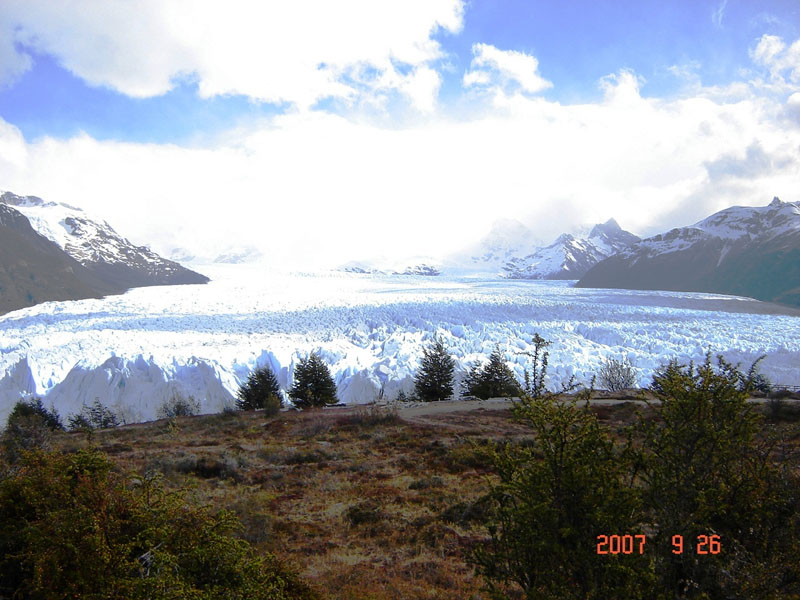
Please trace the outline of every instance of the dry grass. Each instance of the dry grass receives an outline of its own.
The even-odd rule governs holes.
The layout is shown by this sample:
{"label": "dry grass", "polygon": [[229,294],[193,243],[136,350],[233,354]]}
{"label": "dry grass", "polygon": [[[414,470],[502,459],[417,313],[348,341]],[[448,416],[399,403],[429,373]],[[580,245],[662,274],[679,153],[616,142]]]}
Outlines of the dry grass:
{"label": "dry grass", "polygon": [[[92,444],[107,452],[121,469],[140,472],[161,471],[169,487],[190,486],[200,501],[237,512],[243,526],[241,535],[258,548],[275,552],[330,599],[483,598],[481,583],[466,562],[467,549],[487,538],[480,524],[484,508],[480,500],[491,476],[484,449],[497,440],[522,440],[530,435],[526,428],[512,421],[508,410],[484,410],[425,417],[425,423],[407,423],[396,415],[349,410],[286,412],[265,420],[262,413],[184,417],[96,432],[91,437],[78,433],[59,435],[54,443],[67,450]],[[598,418],[616,428],[636,418],[632,404],[595,407]]]}

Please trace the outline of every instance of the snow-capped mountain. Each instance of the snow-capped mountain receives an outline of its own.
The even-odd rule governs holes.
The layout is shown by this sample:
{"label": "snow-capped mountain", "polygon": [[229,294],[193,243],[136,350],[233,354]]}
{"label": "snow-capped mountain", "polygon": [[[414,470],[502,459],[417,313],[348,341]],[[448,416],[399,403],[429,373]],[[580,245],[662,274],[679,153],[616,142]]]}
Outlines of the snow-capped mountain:
{"label": "snow-capped mountain", "polygon": [[17,210],[0,202],[0,314],[47,300],[68,300],[100,296],[114,292],[113,287],[100,279],[67,254],[55,243],[34,231],[28,219]]}
{"label": "snow-capped mountain", "polygon": [[351,273],[381,275],[408,275],[437,276],[441,274],[440,268],[437,264],[437,261],[428,260],[423,262],[397,263],[390,265],[387,261],[381,262],[352,261],[341,266],[338,270]]}
{"label": "snow-capped mountain", "polygon": [[494,222],[490,230],[479,242],[456,254],[449,258],[446,263],[457,270],[476,271],[491,273],[498,273],[506,262],[514,258],[529,254],[538,248],[542,243],[529,228],[519,221],[511,219],[501,219]]}
{"label": "snow-capped mountain", "polygon": [[167,256],[173,261],[180,263],[192,263],[205,265],[214,264],[240,264],[257,262],[265,257],[259,249],[252,246],[233,245],[220,252],[198,254],[181,247],[176,247],[171,249],[167,252]]}
{"label": "snow-capped mountain", "polygon": [[515,279],[578,279],[597,263],[614,254],[629,247],[640,239],[633,234],[622,229],[613,218],[605,223],[594,226],[586,238],[580,238],[570,234],[562,234],[550,245],[536,250],[528,255],[513,257],[506,261],[502,268],[504,276]]}
{"label": "snow-capped mountain", "polygon": [[782,202],[776,197],[769,205],[760,207],[732,207],[721,211],[689,227],[677,228],[641,241],[596,265],[578,283],[578,287],[599,287],[633,289],[656,289],[680,291],[704,291],[749,296],[758,299],[800,306],[800,202]]}
{"label": "snow-capped mountain", "polygon": [[100,222],[89,219],[82,210],[65,204],[47,202],[35,196],[20,196],[6,191],[0,197],[0,202],[13,207],[27,217],[34,230],[57,244],[65,253],[104,279],[125,289],[138,286],[191,283],[206,283],[208,278],[187,269],[175,262],[163,258],[144,246],[137,246],[121,236],[105,221]]}
{"label": "snow-capped mountain", "polygon": [[0,271],[3,290],[0,313],[51,300],[68,300],[95,297],[123,292],[130,288],[143,286],[208,282],[208,278],[161,257],[144,247],[136,246],[120,236],[107,223],[90,220],[80,209],[30,196],[19,196],[7,191],[0,196],[0,241],[3,251],[0,255]]}

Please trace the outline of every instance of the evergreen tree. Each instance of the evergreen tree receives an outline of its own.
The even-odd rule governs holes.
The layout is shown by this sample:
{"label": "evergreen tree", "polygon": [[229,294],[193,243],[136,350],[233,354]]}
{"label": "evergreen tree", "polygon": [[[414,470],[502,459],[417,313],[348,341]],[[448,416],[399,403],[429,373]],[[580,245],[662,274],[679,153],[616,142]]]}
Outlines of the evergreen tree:
{"label": "evergreen tree", "polygon": [[336,394],[336,386],[329,369],[317,353],[311,353],[308,358],[301,359],[295,370],[294,381],[289,394],[297,408],[307,408],[323,406],[327,404],[334,404],[338,401]]}
{"label": "evergreen tree", "polygon": [[87,430],[116,427],[121,424],[116,414],[100,402],[99,399],[95,399],[92,405],[88,406],[84,403],[79,414],[71,415],[68,418],[69,425],[71,430]]}
{"label": "evergreen tree", "polygon": [[465,395],[474,396],[481,399],[504,397],[519,397],[522,393],[522,389],[511,371],[506,364],[500,349],[496,348],[491,354],[488,363],[482,367],[475,365],[467,375],[462,383],[462,389]]}
{"label": "evergreen tree", "polygon": [[41,398],[33,398],[28,400],[19,400],[14,406],[7,420],[7,426],[10,426],[20,419],[25,419],[30,418],[39,419],[49,429],[53,431],[65,429],[62,423],[60,417],[55,409],[49,410],[44,407]]}
{"label": "evergreen tree", "polygon": [[455,366],[455,362],[449,354],[441,340],[435,339],[431,347],[424,349],[420,370],[415,378],[415,394],[418,399],[424,401],[436,401],[445,400],[451,397],[453,393],[453,374]]}
{"label": "evergreen tree", "polygon": [[281,405],[280,394],[280,388],[277,378],[269,365],[257,368],[249,374],[247,381],[240,387],[237,393],[236,407],[240,410],[251,410],[264,409],[268,406],[273,407],[277,404],[279,409]]}

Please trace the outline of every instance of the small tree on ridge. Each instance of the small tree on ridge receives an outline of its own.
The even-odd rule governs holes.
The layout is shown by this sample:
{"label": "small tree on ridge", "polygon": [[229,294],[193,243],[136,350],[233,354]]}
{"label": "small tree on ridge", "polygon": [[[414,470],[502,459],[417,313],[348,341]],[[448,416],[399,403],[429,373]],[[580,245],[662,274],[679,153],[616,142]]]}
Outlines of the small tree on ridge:
{"label": "small tree on ridge", "polygon": [[481,367],[475,365],[470,371],[462,383],[462,389],[465,395],[474,396],[481,399],[504,397],[517,397],[521,395],[522,389],[506,363],[501,351],[497,348],[491,353],[488,363]]}
{"label": "small tree on ridge", "polygon": [[317,407],[337,403],[336,386],[328,367],[316,352],[315,352],[305,359],[301,358],[295,370],[294,381],[289,394],[297,408],[306,408]]}
{"label": "small tree on ridge", "polygon": [[423,350],[423,356],[420,369],[415,379],[415,396],[424,401],[438,401],[450,398],[453,393],[453,374],[455,366],[455,361],[448,353],[441,339],[435,339],[431,346]]}
{"label": "small tree on ridge", "polygon": [[280,387],[276,376],[269,366],[263,366],[257,368],[249,374],[247,381],[241,385],[237,393],[236,407],[243,411],[262,409],[280,407],[282,403],[280,399]]}

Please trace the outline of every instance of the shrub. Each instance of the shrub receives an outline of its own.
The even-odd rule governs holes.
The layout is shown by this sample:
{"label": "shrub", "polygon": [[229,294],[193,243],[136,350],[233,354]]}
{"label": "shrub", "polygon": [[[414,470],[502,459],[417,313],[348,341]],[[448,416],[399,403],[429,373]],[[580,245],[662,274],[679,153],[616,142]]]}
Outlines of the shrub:
{"label": "shrub", "polygon": [[99,399],[95,399],[92,406],[88,406],[84,403],[79,414],[68,416],[69,425],[71,430],[90,430],[120,426],[119,420],[115,413],[101,403]]}
{"label": "shrub", "polygon": [[[760,417],[748,398],[757,384],[755,364],[746,374],[720,357],[714,365],[709,354],[702,365],[669,363],[657,371],[649,388],[659,401],[650,406],[656,418],[641,416],[620,442],[601,429],[588,404],[579,408],[576,399],[557,402],[555,394],[523,399],[513,408],[515,418],[530,426],[534,435],[531,444],[508,444],[492,452],[492,466],[499,482],[489,492],[486,524],[490,539],[472,552],[470,560],[484,577],[494,597],[559,598],[652,598],[657,600],[788,599],[800,595],[800,478],[796,470],[796,458],[759,434]],[[645,552],[598,557],[595,545],[598,535],[635,535],[647,533]],[[701,553],[700,536],[720,536],[722,553]],[[673,553],[673,539],[680,534],[685,543],[682,553]]]}
{"label": "shrub", "polygon": [[595,536],[612,532],[637,532],[642,506],[627,476],[627,464],[613,442],[602,429],[588,405],[578,406],[576,398],[562,403],[550,394],[539,398],[524,397],[513,409],[515,419],[529,426],[534,435],[532,444],[508,444],[491,452],[492,462],[499,479],[487,498],[487,525],[491,540],[473,550],[470,560],[486,579],[489,590],[496,598],[520,589],[526,598],[591,599],[621,598],[643,598],[648,590],[647,557],[640,555],[624,556],[617,560],[604,560],[596,555]]}
{"label": "shrub", "polygon": [[237,393],[236,407],[240,410],[251,410],[266,409],[269,415],[275,415],[283,404],[280,398],[280,387],[276,376],[269,365],[257,368],[249,374],[247,381],[241,385]]}
{"label": "shrub", "polygon": [[636,383],[636,370],[630,360],[626,357],[621,360],[615,358],[607,357],[601,367],[599,375],[600,385],[606,390],[612,392],[619,392],[623,390],[633,388]]}
{"label": "shrub", "polygon": [[371,428],[379,426],[387,426],[399,424],[401,420],[396,408],[386,408],[373,405],[366,407],[359,407],[352,413],[340,416],[336,420],[337,426],[349,426],[365,428]]}
{"label": "shrub", "polygon": [[534,348],[534,352],[520,352],[520,354],[531,358],[531,369],[525,368],[524,373],[524,393],[529,397],[535,399],[544,397],[548,392],[545,383],[549,354],[546,349],[552,342],[544,339],[536,332],[533,337]]}
{"label": "shrub", "polygon": [[363,500],[365,501],[352,505],[346,510],[344,515],[346,520],[353,526],[376,523],[386,518],[385,514],[380,508],[377,502],[373,500]]}
{"label": "shrub", "polygon": [[41,399],[37,398],[25,401],[21,400],[16,403],[9,416],[4,430],[0,439],[4,456],[8,462],[13,464],[19,460],[24,452],[38,448],[49,449],[53,431],[64,430],[60,418],[55,410],[47,410],[43,405]]}
{"label": "shrub", "polygon": [[497,347],[490,355],[488,363],[482,367],[476,365],[471,369],[462,383],[462,390],[464,395],[472,396],[482,399],[502,397],[516,397],[522,395],[522,389],[511,371],[506,364],[501,351]]}
{"label": "shrub", "polygon": [[0,597],[65,599],[70,598],[125,598],[135,600],[149,598],[210,600],[216,598],[267,600],[311,599],[317,596],[270,554],[256,555],[248,543],[233,536],[239,526],[233,514],[225,511],[214,513],[208,507],[193,505],[182,493],[166,492],[157,478],[125,476],[114,472],[111,462],[99,452],[83,450],[71,455],[37,452],[26,455],[23,466],[0,482]]}
{"label": "shrub", "polygon": [[708,354],[703,364],[683,366],[674,361],[659,369],[653,378],[651,389],[661,404],[653,407],[659,418],[639,424],[645,439],[640,461],[650,524],[656,527],[655,544],[670,548],[671,536],[679,534],[692,541],[699,535],[717,534],[723,541],[726,552],[708,559],[693,552],[677,556],[670,553],[659,556],[655,566],[661,589],[679,594],[690,588],[698,599],[700,590],[710,598],[784,598],[800,592],[797,582],[800,575],[797,540],[800,533],[800,485],[786,464],[776,463],[771,456],[772,449],[757,437],[761,419],[752,403],[747,401],[757,383],[756,362],[746,375],[719,356],[715,366]]}
{"label": "shrub", "polygon": [[319,407],[328,404],[333,404],[337,403],[336,387],[329,369],[317,353],[311,353],[308,358],[301,359],[295,370],[294,381],[290,391],[290,395],[296,407],[301,408]]}
{"label": "shrub", "polygon": [[435,339],[430,347],[424,349],[420,369],[415,379],[415,397],[422,401],[438,401],[450,398],[453,394],[453,374],[455,367],[455,360],[449,355],[441,339]]}
{"label": "shrub", "polygon": [[171,419],[176,417],[189,416],[193,416],[198,414],[200,409],[200,404],[191,395],[187,398],[177,393],[173,393],[169,399],[165,401],[157,411],[158,418],[166,418]]}
{"label": "shrub", "polygon": [[46,409],[43,405],[41,398],[32,398],[26,401],[20,399],[14,406],[7,420],[7,426],[12,425],[16,420],[32,417],[38,417],[45,426],[52,431],[65,430],[60,417],[55,409],[51,407],[51,410]]}

